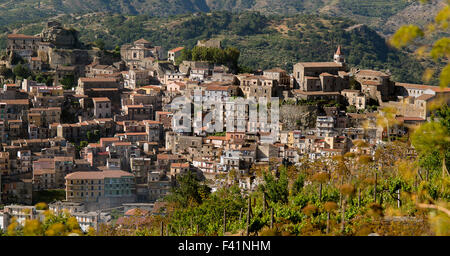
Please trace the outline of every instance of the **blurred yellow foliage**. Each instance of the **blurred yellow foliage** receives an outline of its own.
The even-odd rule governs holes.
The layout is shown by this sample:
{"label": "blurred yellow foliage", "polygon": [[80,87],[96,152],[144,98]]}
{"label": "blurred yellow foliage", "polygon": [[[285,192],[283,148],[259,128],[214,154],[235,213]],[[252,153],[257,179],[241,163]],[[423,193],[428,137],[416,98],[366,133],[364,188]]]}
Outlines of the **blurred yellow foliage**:
{"label": "blurred yellow foliage", "polygon": [[391,37],[390,42],[392,45],[398,48],[404,47],[418,37],[423,37],[424,35],[423,31],[417,26],[415,25],[404,25],[398,30],[397,30],[395,34]]}

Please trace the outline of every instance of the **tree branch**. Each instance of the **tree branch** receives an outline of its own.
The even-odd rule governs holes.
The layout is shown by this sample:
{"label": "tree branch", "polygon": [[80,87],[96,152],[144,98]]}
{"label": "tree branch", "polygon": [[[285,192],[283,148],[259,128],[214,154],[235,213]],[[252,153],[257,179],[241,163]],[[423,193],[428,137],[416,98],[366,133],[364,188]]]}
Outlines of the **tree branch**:
{"label": "tree branch", "polygon": [[421,203],[417,205],[421,208],[434,209],[439,210],[445,213],[450,217],[450,210],[445,208],[441,206],[431,204],[427,204]]}

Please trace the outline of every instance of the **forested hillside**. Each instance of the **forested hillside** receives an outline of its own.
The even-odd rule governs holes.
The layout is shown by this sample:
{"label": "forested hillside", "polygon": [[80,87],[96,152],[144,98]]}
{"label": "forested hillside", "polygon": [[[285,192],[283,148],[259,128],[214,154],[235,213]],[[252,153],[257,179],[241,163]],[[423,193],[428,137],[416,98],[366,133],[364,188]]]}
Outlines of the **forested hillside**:
{"label": "forested hillside", "polygon": [[[137,15],[166,16],[197,12],[209,12],[219,10],[236,12],[247,11],[257,11],[268,14],[322,14],[337,17],[351,18],[357,22],[372,26],[379,31],[389,32],[393,29],[386,29],[386,22],[389,18],[389,25],[396,26],[397,20],[401,22],[407,17],[414,16],[416,21],[429,19],[435,13],[432,7],[440,4],[443,0],[431,0],[423,11],[417,10],[418,1],[402,0],[373,0],[369,1],[351,0],[231,0],[38,0],[0,0],[0,25],[9,25],[17,23],[32,23],[41,19],[57,16],[63,14],[83,14],[95,12],[102,12],[117,13],[127,15]],[[26,22],[22,17],[27,17]]]}
{"label": "forested hillside", "polygon": [[[264,69],[278,66],[291,71],[294,64],[300,61],[326,61],[331,60],[338,44],[342,45],[348,63],[352,66],[391,71],[395,80],[399,81],[420,83],[424,67],[408,54],[389,47],[383,38],[372,29],[364,25],[358,25],[349,19],[338,19],[324,16],[298,15],[288,17],[282,16],[267,16],[253,12],[235,14],[228,12],[215,12],[211,13],[190,14],[160,18],[143,15],[133,16],[127,16],[116,14],[92,14],[75,17],[67,15],[58,18],[62,23],[69,27],[73,27],[81,32],[81,40],[87,43],[99,41],[103,41],[108,49],[112,49],[123,44],[128,43],[143,37],[156,45],[160,45],[167,49],[179,46],[192,47],[200,40],[212,38],[222,38],[224,47],[234,47],[240,50],[241,54],[239,65],[255,69]],[[46,22],[42,22],[24,27],[15,31],[27,34],[39,33]]]}

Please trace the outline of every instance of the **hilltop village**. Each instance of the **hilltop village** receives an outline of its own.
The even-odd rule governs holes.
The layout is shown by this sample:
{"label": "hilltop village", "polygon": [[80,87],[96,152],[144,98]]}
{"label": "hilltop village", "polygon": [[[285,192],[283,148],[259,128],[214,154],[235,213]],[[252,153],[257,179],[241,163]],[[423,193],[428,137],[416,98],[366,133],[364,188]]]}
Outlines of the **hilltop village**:
{"label": "hilltop village", "polygon": [[[7,48],[0,60],[1,81],[0,106],[0,204],[5,205],[0,215],[0,229],[6,228],[12,216],[23,222],[26,218],[39,218],[43,213],[33,205],[40,201],[35,196],[47,191],[64,191],[64,200],[49,203],[50,210],[67,209],[78,221],[84,231],[111,220],[111,209],[120,209],[126,217],[138,209],[160,215],[165,203],[164,198],[176,183],[177,177],[191,171],[214,191],[231,183],[226,173],[235,172],[235,178],[243,194],[254,191],[262,181],[250,171],[256,167],[272,165],[299,165],[303,159],[315,160],[362,150],[371,155],[388,140],[401,139],[408,131],[408,126],[427,122],[430,118],[433,104],[440,102],[450,103],[450,90],[433,86],[392,81],[388,72],[350,68],[345,59],[345,45],[339,46],[328,62],[298,62],[291,71],[275,68],[240,74],[228,66],[206,61],[179,60],[185,50],[181,41],[180,47],[166,51],[143,38],[122,46],[114,52],[88,46],[79,40],[77,31],[65,28],[57,22],[49,22],[39,35],[10,34],[7,38]],[[233,98],[278,98],[280,102],[278,132],[276,138],[260,123],[249,122],[249,109],[239,111],[238,120],[230,125],[242,122],[246,129],[242,131],[227,128],[222,131],[212,131],[207,127],[190,131],[173,129],[176,122],[173,100],[180,97],[190,99],[189,104],[194,104],[193,98],[199,90],[202,96],[217,101]],[[224,50],[219,40],[198,41],[197,47]],[[230,107],[217,108],[213,109],[229,117]],[[203,107],[200,115],[205,116],[214,110]],[[363,141],[367,144],[363,149],[355,146],[355,141]],[[386,119],[388,125],[380,125],[379,119]],[[249,126],[262,128],[251,130]]]}

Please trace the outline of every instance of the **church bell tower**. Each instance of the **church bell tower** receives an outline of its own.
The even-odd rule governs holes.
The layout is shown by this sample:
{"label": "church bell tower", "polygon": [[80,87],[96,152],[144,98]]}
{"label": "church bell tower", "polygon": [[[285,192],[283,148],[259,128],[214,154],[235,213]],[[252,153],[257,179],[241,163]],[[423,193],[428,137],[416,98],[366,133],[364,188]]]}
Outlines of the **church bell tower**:
{"label": "church bell tower", "polygon": [[339,45],[335,54],[334,55],[334,62],[342,64],[345,64],[345,60],[343,54],[341,52],[341,46]]}

